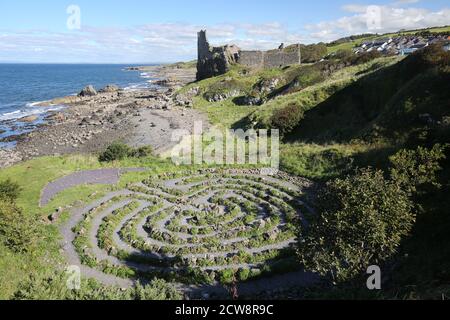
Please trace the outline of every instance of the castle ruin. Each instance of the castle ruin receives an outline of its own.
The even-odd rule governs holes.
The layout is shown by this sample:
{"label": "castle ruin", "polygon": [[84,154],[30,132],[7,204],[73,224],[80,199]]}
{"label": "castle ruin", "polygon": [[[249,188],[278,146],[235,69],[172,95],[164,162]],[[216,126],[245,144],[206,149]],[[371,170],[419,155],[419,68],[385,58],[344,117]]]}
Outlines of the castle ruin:
{"label": "castle ruin", "polygon": [[227,72],[232,64],[239,64],[253,68],[268,68],[283,67],[289,65],[301,64],[301,59],[300,44],[291,45],[285,48],[283,44],[277,49],[266,51],[244,51],[234,45],[227,45],[219,47],[211,47],[206,36],[206,31],[203,30],[198,33],[198,51],[197,74],[197,80],[201,80],[223,74]]}

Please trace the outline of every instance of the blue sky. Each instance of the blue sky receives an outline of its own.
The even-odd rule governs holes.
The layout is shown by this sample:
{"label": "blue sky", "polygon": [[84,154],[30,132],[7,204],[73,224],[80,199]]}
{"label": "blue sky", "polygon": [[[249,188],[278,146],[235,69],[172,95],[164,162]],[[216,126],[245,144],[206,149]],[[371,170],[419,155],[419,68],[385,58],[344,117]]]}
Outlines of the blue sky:
{"label": "blue sky", "polygon": [[[0,0],[0,61],[29,62],[101,62],[134,63],[175,61],[195,58],[196,48],[196,32],[201,28],[206,28],[212,44],[234,43],[243,48],[267,49],[275,47],[281,43],[309,43],[334,40],[342,36],[367,32],[380,32],[394,31],[404,28],[416,28],[450,24],[450,6],[448,0],[370,0],[307,1],[291,0],[268,1],[264,0],[212,0],[208,2],[197,0],[167,0],[163,1],[125,0],[77,0],[67,1],[41,0],[37,1],[13,0]],[[69,5],[76,5],[80,10],[80,20],[80,29],[67,27],[67,21],[74,16],[66,12]],[[367,23],[369,13],[374,7],[379,18],[376,27]]]}

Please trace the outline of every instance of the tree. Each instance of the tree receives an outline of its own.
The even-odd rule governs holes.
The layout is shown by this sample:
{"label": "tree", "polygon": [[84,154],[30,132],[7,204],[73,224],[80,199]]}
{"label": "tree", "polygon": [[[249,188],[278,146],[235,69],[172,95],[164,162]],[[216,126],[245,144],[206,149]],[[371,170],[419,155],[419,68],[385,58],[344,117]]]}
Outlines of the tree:
{"label": "tree", "polygon": [[327,183],[325,187],[319,194],[317,201],[317,214],[310,222],[309,226],[300,237],[298,252],[300,258],[306,268],[325,276],[331,276],[334,282],[346,281],[365,271],[367,267],[373,264],[379,264],[394,254],[403,237],[409,234],[415,220],[413,212],[413,205],[407,194],[397,183],[384,178],[382,171],[375,171],[369,168],[361,170],[343,179],[336,179]]}

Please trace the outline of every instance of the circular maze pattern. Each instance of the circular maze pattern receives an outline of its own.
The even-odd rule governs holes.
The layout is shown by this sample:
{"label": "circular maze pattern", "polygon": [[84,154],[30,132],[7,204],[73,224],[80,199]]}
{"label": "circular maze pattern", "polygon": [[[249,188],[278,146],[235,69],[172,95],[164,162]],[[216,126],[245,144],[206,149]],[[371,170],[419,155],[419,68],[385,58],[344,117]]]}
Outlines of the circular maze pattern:
{"label": "circular maze pattern", "polygon": [[139,183],[130,184],[125,190],[112,193],[83,209],[72,228],[73,238],[70,242],[83,265],[123,278],[152,278],[156,276],[184,283],[210,283],[232,276],[242,281],[269,273],[290,271],[298,266],[295,260],[295,244],[298,227],[302,221],[302,216],[307,207],[302,201],[302,188],[308,182],[280,173],[276,176],[260,176],[256,170],[206,170],[153,176]]}

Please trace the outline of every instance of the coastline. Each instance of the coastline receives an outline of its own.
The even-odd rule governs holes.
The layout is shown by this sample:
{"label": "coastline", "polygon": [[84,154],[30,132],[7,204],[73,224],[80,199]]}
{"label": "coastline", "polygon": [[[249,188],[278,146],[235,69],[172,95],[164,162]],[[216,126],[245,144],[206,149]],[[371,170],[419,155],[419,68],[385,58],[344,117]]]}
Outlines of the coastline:
{"label": "coastline", "polygon": [[152,78],[159,79],[152,82],[155,86],[147,89],[119,89],[102,92],[92,96],[68,96],[37,103],[36,106],[42,107],[63,106],[55,110],[47,112],[40,118],[31,117],[27,120],[41,120],[36,124],[26,123],[26,117],[20,121],[31,129],[27,132],[1,140],[3,143],[14,142],[16,146],[0,149],[0,168],[7,167],[19,162],[42,156],[74,154],[96,153],[103,150],[114,141],[122,141],[133,146],[145,146],[149,145],[154,149],[156,154],[161,154],[176,143],[171,142],[171,129],[185,129],[192,131],[194,121],[201,120],[207,123],[207,117],[188,107],[188,104],[180,104],[173,96],[178,89],[195,79],[195,69],[189,68],[178,68],[176,64],[144,67],[137,71],[148,72]]}

